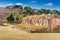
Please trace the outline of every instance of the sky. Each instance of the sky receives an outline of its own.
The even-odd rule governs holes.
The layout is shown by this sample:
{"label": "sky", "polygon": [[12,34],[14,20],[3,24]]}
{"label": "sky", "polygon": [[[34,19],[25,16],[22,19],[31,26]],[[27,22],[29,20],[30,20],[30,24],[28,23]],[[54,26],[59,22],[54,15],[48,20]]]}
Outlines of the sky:
{"label": "sky", "polygon": [[0,0],[0,7],[4,7],[10,5],[22,5],[23,7],[28,6],[32,8],[39,9],[43,9],[41,8],[45,9],[56,10],[60,10],[60,0]]}

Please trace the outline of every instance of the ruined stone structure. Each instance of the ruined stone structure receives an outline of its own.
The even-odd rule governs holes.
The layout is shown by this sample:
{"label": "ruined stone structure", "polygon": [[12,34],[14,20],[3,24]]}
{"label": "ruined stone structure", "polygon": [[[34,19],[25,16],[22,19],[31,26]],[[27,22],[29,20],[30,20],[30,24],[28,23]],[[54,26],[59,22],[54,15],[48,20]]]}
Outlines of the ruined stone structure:
{"label": "ruined stone structure", "polygon": [[[60,16],[58,15],[45,14],[41,14],[43,15],[34,15],[33,17],[33,15],[25,17],[24,19],[23,17],[22,23],[25,24],[29,24],[37,26],[44,26],[47,30],[45,31],[52,32],[60,32],[60,28],[59,30],[60,26]],[[43,30],[44,30],[44,29],[43,28]]]}
{"label": "ruined stone structure", "polygon": [[[15,9],[4,8],[0,8],[0,19],[1,23],[3,20],[5,23],[6,19],[6,16],[10,13],[14,13],[19,11],[21,10],[17,8]],[[1,22],[1,20],[2,20],[2,21]]]}

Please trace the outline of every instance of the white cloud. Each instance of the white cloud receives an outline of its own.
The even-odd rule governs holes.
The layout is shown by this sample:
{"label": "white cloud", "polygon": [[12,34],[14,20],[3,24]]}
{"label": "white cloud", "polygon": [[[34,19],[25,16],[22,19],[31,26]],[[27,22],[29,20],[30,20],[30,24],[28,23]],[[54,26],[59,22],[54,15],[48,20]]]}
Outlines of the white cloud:
{"label": "white cloud", "polygon": [[46,6],[53,6],[53,3],[49,2],[51,3],[43,4]]}
{"label": "white cloud", "polygon": [[4,7],[14,5],[14,4],[9,3],[11,4],[0,5],[0,7]]}
{"label": "white cloud", "polygon": [[10,6],[15,4],[9,3],[11,4],[7,4],[4,6]]}
{"label": "white cloud", "polygon": [[15,3],[15,5],[22,5],[23,7],[28,6],[28,5],[20,3]]}
{"label": "white cloud", "polygon": [[31,1],[29,2],[35,3],[38,1]]}
{"label": "white cloud", "polygon": [[17,3],[14,5],[24,5],[21,3]]}
{"label": "white cloud", "polygon": [[9,4],[4,5],[6,6],[17,5],[24,5],[21,3],[14,3],[16,4],[11,3]]}
{"label": "white cloud", "polygon": [[14,3],[16,4],[10,3],[9,4],[1,5],[0,6],[0,7],[4,7],[14,5],[22,5],[23,7],[28,6],[28,5],[20,3]]}
{"label": "white cloud", "polygon": [[14,3],[16,4],[11,3],[9,4],[7,4],[3,6],[0,6],[0,7],[4,7],[14,5],[24,5],[21,3]]}

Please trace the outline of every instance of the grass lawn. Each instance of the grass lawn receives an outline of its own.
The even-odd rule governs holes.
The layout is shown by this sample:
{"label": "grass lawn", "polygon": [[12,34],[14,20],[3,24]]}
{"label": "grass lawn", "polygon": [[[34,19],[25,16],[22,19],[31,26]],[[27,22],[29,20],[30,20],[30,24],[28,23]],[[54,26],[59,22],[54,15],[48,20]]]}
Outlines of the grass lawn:
{"label": "grass lawn", "polygon": [[1,27],[0,25],[0,40],[60,40],[60,33],[28,33],[21,30],[15,28],[15,29],[10,28],[12,27]]}

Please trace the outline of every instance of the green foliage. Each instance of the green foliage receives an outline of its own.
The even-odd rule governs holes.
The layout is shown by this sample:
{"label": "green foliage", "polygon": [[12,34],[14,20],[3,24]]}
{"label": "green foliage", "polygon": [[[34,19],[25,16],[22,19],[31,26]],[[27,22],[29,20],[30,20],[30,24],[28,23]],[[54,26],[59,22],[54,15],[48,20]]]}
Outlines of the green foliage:
{"label": "green foliage", "polygon": [[13,14],[10,14],[7,18],[8,23],[9,22],[13,22],[14,21]]}
{"label": "green foliage", "polygon": [[37,10],[39,9],[33,9],[30,7],[24,7],[24,8],[20,5],[13,5],[9,6],[6,6],[6,8],[16,8],[20,9],[20,14],[24,14],[24,16],[31,15],[35,15],[46,14],[56,14],[60,15],[60,12],[58,10],[54,10],[44,9]]}
{"label": "green foliage", "polygon": [[11,7],[12,9],[17,8],[22,10],[24,8],[20,5],[12,5],[11,6],[7,6],[5,7],[10,9]]}
{"label": "green foliage", "polygon": [[13,6],[8,6],[5,8],[10,8],[10,7],[14,8],[18,8],[22,9],[18,12],[12,13],[7,17],[7,21],[11,22],[15,21],[13,22],[20,22],[21,24],[23,17],[25,17],[29,15],[34,15],[47,14],[56,14],[60,15],[60,12],[57,10],[55,10],[43,9],[38,10],[40,9],[33,9],[30,7],[24,7],[24,8],[20,5],[15,5]]}
{"label": "green foliage", "polygon": [[12,22],[21,23],[22,21],[22,17],[23,19],[24,15],[20,15],[19,13],[14,14],[16,13],[12,13],[7,16],[7,21],[11,23]]}
{"label": "green foliage", "polygon": [[19,15],[19,21],[21,24],[23,17],[24,19],[24,15]]}
{"label": "green foliage", "polygon": [[20,5],[14,5],[13,8],[17,8],[22,9],[24,8]]}
{"label": "green foliage", "polygon": [[33,9],[29,7],[24,7],[23,12],[21,12],[25,15],[23,16],[32,15],[33,13]]}
{"label": "green foliage", "polygon": [[56,14],[60,15],[60,12],[56,10],[54,10],[53,9],[52,14]]}

